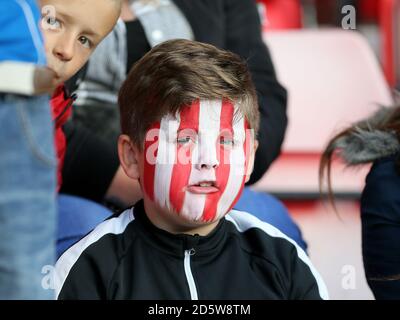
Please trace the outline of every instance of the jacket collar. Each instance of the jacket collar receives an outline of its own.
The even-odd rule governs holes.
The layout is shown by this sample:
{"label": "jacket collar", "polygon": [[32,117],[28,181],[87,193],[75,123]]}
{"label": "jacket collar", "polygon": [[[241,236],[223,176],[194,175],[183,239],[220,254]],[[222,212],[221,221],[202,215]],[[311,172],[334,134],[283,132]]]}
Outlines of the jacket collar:
{"label": "jacket collar", "polygon": [[67,121],[71,114],[71,108],[73,103],[76,98],[74,94],[70,96],[66,89],[65,85],[60,85],[55,91],[52,97],[50,102],[52,107],[53,119],[57,128],[60,127]]}
{"label": "jacket collar", "polygon": [[195,255],[198,256],[218,254],[222,248],[227,236],[227,221],[223,217],[212,232],[206,236],[181,234],[172,234],[153,225],[145,212],[143,200],[142,200],[135,205],[133,210],[135,219],[137,222],[138,228],[145,241],[147,241],[153,246],[165,253],[173,255],[177,257],[183,257],[186,250],[194,249]]}

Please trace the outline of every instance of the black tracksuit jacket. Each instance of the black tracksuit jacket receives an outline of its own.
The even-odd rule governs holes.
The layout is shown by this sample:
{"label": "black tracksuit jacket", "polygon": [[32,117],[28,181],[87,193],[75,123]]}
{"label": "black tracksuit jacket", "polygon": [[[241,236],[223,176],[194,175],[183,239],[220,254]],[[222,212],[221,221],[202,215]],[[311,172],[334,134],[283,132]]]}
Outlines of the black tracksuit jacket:
{"label": "black tracksuit jacket", "polygon": [[247,299],[327,299],[327,291],[322,280],[304,252],[294,242],[272,226],[259,220],[248,213],[232,210],[226,218],[221,219],[216,228],[208,236],[174,235],[155,227],[148,219],[144,210],[143,202],[139,202],[135,207],[104,222],[63,254],[56,264],[56,292],[59,299]]}

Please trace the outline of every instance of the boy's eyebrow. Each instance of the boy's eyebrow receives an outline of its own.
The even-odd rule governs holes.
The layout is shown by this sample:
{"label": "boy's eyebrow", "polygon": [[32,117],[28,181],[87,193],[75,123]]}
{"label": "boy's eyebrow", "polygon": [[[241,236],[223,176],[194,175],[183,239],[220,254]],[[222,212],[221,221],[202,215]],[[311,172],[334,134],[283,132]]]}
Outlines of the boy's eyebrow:
{"label": "boy's eyebrow", "polygon": [[[69,23],[71,23],[75,22],[75,20],[74,16],[70,15],[66,13],[63,13],[58,10],[57,13],[57,15],[62,17],[64,19]],[[90,28],[89,27],[85,27],[85,29],[83,33],[87,34],[87,35],[99,38],[100,36],[99,34]]]}
{"label": "boy's eyebrow", "polygon": [[177,130],[177,132],[180,132],[184,130],[194,130],[192,131],[198,132],[199,128],[198,125],[188,124],[184,125],[186,124],[181,124]]}

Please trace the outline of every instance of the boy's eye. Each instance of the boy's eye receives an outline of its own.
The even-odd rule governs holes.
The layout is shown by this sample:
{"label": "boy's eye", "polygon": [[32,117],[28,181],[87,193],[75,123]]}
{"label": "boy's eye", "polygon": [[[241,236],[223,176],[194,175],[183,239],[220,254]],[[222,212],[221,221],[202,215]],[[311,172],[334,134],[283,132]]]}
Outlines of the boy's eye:
{"label": "boy's eye", "polygon": [[61,22],[54,17],[50,16],[45,16],[43,19],[45,23],[45,27],[47,27],[49,29],[59,29],[61,26]]}
{"label": "boy's eye", "polygon": [[197,134],[194,130],[190,129],[184,129],[177,133],[177,135],[176,142],[181,145],[186,145],[190,143],[195,143],[197,140]]}
{"label": "boy's eye", "polygon": [[177,140],[178,144],[184,144],[188,143],[192,141],[192,137],[188,136],[181,136],[183,137],[178,137]]}
{"label": "boy's eye", "polygon": [[224,146],[232,146],[235,144],[234,141],[233,133],[227,130],[224,130],[224,131],[220,133],[219,139],[219,143]]}
{"label": "boy's eye", "polygon": [[227,137],[221,136],[220,139],[220,144],[227,146],[233,146],[234,144],[234,142],[232,138],[231,137]]}
{"label": "boy's eye", "polygon": [[78,39],[79,41],[83,46],[87,48],[91,48],[91,44],[90,40],[86,37],[84,36],[82,36]]}

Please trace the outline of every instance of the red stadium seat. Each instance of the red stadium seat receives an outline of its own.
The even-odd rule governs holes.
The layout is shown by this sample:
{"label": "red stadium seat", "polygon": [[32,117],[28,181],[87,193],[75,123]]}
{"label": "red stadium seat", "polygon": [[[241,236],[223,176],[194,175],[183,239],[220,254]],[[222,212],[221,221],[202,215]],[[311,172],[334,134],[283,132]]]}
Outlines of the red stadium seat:
{"label": "red stadium seat", "polygon": [[394,87],[398,81],[398,75],[399,61],[399,31],[398,33],[400,14],[400,0],[379,0],[379,19],[380,31],[382,42],[382,63],[384,72],[391,87]]}
{"label": "red stadium seat", "polygon": [[259,4],[260,14],[262,22],[263,31],[277,30],[290,29],[297,29],[302,27],[302,12],[301,5],[299,0],[259,0],[258,2]]}
{"label": "red stadium seat", "polygon": [[375,24],[378,20],[379,14],[379,0],[359,0],[357,3],[358,14],[358,18],[364,22],[375,22]]}
{"label": "red stadium seat", "polygon": [[381,42],[379,51],[385,76],[390,86],[394,87],[399,84],[400,74],[400,46],[399,42],[400,14],[400,0],[356,0],[357,8],[356,16],[357,18],[357,24],[376,24],[379,29]]}
{"label": "red stadium seat", "polygon": [[[389,88],[374,54],[364,38],[357,32],[333,29],[323,30],[304,30],[268,33],[264,35],[276,67],[278,78],[288,90],[289,96],[288,114],[289,124],[283,148],[282,156],[274,163],[263,178],[254,186],[258,190],[271,192],[281,196],[307,198],[318,196],[318,165],[320,155],[330,137],[336,132],[356,121],[364,118],[376,110],[378,104],[389,105],[393,103]],[[344,194],[358,194],[363,187],[366,168],[358,172],[337,170],[333,167],[333,185],[336,192]],[[335,164],[342,169],[341,164]]]}
{"label": "red stadium seat", "polygon": [[399,42],[399,38],[400,4],[400,0],[358,0],[358,20],[362,23],[368,22],[372,23],[376,23],[379,27],[381,42],[381,57],[384,73],[389,84],[392,88],[398,83],[399,79],[400,64],[399,61],[400,57]]}

